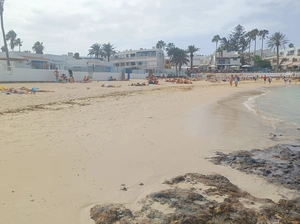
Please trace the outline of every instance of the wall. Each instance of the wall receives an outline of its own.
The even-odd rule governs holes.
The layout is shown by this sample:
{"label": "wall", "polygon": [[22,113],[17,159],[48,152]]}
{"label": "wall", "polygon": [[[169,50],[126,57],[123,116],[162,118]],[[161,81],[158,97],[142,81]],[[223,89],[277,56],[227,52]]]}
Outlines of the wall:
{"label": "wall", "polygon": [[[11,71],[6,71],[6,66],[0,65],[0,82],[52,82],[56,79],[55,78],[52,70],[33,69],[15,68],[13,65]],[[116,79],[120,81],[122,76],[121,72],[115,73],[100,72],[98,73],[94,72],[92,76],[94,81],[104,81],[108,80],[111,76]],[[88,76],[87,72],[73,72],[75,80],[78,81],[82,81],[84,76]],[[131,79],[142,79],[146,78],[146,74],[131,74]],[[59,70],[59,74],[64,74],[68,75],[68,71],[64,70]],[[127,78],[127,74],[125,74],[126,79]]]}

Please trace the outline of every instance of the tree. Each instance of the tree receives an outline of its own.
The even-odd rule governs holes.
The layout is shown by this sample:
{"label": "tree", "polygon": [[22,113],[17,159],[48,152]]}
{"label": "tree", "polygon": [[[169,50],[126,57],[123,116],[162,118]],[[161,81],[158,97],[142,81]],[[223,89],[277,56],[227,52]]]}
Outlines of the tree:
{"label": "tree", "polygon": [[98,59],[99,57],[103,55],[102,48],[101,50],[101,45],[97,43],[95,43],[90,47],[89,52],[89,54],[87,55],[94,56]]}
{"label": "tree", "polygon": [[243,66],[245,64],[245,60],[244,53],[247,48],[248,48],[249,44],[248,38],[247,40],[245,37],[242,37],[240,42],[241,46],[241,57],[240,61]]}
{"label": "tree", "polygon": [[174,48],[174,54],[171,61],[173,63],[176,65],[176,74],[177,72],[177,66],[179,70],[179,74],[180,73],[182,65],[187,65],[189,61],[187,53],[185,50],[177,48]]}
{"label": "tree", "polygon": [[249,65],[251,62],[251,52],[250,54],[251,48],[251,43],[253,39],[254,41],[254,33],[251,31],[250,31],[246,33],[245,36],[246,37],[249,44]]}
{"label": "tree", "polygon": [[166,43],[163,41],[161,40],[157,42],[156,47],[158,49],[164,50],[166,46]]}
{"label": "tree", "polygon": [[250,32],[252,32],[252,36],[254,41],[254,56],[256,52],[256,39],[259,33],[259,30],[258,29],[254,29]]}
{"label": "tree", "polygon": [[36,52],[36,54],[43,54],[43,52],[45,48],[43,45],[43,42],[41,42],[37,41],[33,46],[32,48],[33,52]]}
{"label": "tree", "polygon": [[[217,50],[218,46],[218,43],[221,39],[219,35],[215,35],[212,40],[212,42],[215,42],[216,44],[215,59],[216,57]],[[216,58],[215,60],[215,66],[216,64]]]}
{"label": "tree", "polygon": [[218,54],[219,52],[219,57],[223,57],[224,46],[223,48],[223,46],[219,46],[217,50]]}
{"label": "tree", "polygon": [[291,43],[287,46],[290,48],[294,48],[294,44]]}
{"label": "tree", "polygon": [[232,51],[239,51],[240,49],[241,38],[244,37],[244,36],[246,32],[244,27],[240,25],[237,25],[231,33],[228,38],[229,46],[229,50]]}
{"label": "tree", "polygon": [[74,55],[75,60],[76,59],[80,59],[79,53],[77,51]]}
{"label": "tree", "polygon": [[2,45],[1,50],[2,52],[6,52],[7,50],[4,45],[3,47]]}
{"label": "tree", "polygon": [[277,58],[276,65],[276,72],[278,72],[279,66],[279,48],[285,48],[285,44],[289,43],[288,42],[288,40],[286,36],[280,32],[275,32],[272,36],[268,38],[267,44],[269,49],[274,50],[276,49]]}
{"label": "tree", "polygon": [[262,60],[260,56],[256,55],[254,55],[253,59],[256,65],[261,68],[271,68],[271,62],[268,60]]}
{"label": "tree", "polygon": [[14,50],[15,44],[16,39],[17,35],[13,30],[10,30],[6,35],[6,40],[10,42],[10,44],[9,44],[12,51]]}
{"label": "tree", "polygon": [[221,47],[224,49],[222,50],[230,51],[230,44],[226,37],[223,37],[220,42],[221,42]]}
{"label": "tree", "polygon": [[19,47],[19,53],[21,50],[21,48],[23,41],[22,42],[20,38],[17,38],[15,42],[15,45]]}
{"label": "tree", "polygon": [[0,12],[1,24],[1,28],[3,37],[4,45],[5,48],[4,48],[6,51],[5,50],[6,54],[7,66],[10,66],[10,62],[8,49],[5,35],[4,25],[3,20],[4,4],[4,0],[0,0]]}
{"label": "tree", "polygon": [[108,59],[108,63],[110,61],[110,57],[116,53],[114,49],[116,49],[109,43],[107,44],[103,44],[102,46],[102,50],[104,54],[103,56]]}
{"label": "tree", "polygon": [[269,33],[269,31],[267,30],[260,30],[258,35],[259,35],[262,41],[261,52],[261,58],[263,58],[263,42],[265,38],[266,38]]}
{"label": "tree", "polygon": [[175,49],[175,44],[173,43],[169,43],[166,45],[166,49],[167,55],[171,60],[173,53],[173,49]]}
{"label": "tree", "polygon": [[190,65],[191,71],[193,68],[193,61],[194,53],[200,50],[201,49],[194,46],[195,45],[190,45],[189,47],[188,45],[187,53],[191,54],[190,55],[190,63],[191,61]]}

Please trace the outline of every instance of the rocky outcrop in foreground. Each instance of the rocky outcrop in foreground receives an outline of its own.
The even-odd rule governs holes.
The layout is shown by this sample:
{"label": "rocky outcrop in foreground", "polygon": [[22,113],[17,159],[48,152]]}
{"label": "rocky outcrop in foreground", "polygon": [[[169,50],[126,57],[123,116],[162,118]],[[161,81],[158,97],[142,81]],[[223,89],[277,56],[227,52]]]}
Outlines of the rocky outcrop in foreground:
{"label": "rocky outcrop in foreground", "polygon": [[126,207],[126,205],[116,204],[96,205],[91,210],[91,218],[98,224],[111,224],[115,223],[122,224],[201,224],[222,224],[227,223],[242,224],[285,223],[296,224],[300,223],[300,197],[293,200],[280,200],[277,204],[269,199],[263,199],[254,197],[231,183],[228,179],[221,175],[204,175],[191,173],[183,176],[179,176],[163,183],[170,185],[169,189],[150,194],[139,202],[141,209],[133,211]]}
{"label": "rocky outcrop in foreground", "polygon": [[210,161],[217,165],[228,165],[233,168],[239,170],[243,172],[254,174],[262,176],[266,179],[271,183],[279,184],[287,188],[292,189],[300,190],[300,145],[275,145],[277,146],[270,147],[264,150],[255,149],[251,151],[237,151],[232,153],[226,154],[220,152],[216,152],[217,156],[210,159]]}

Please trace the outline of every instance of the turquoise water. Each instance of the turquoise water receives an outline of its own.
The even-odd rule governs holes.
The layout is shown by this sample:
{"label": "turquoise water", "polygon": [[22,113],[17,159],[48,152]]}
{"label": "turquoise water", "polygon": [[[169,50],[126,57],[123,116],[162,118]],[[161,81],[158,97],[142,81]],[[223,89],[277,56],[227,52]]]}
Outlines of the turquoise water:
{"label": "turquoise water", "polygon": [[262,94],[250,97],[244,104],[247,108],[260,117],[265,124],[272,127],[275,130],[296,137],[300,136],[300,85],[285,85],[287,86],[276,87],[272,88],[264,89]]}

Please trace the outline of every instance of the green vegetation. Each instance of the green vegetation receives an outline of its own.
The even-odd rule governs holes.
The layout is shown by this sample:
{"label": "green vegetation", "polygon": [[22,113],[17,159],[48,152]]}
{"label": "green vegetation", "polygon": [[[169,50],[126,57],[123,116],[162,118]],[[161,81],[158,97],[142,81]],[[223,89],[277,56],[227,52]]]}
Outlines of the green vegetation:
{"label": "green vegetation", "polygon": [[43,54],[43,52],[45,48],[43,45],[43,42],[41,42],[37,41],[33,46],[32,48],[33,52],[36,52],[36,54]]}
{"label": "green vegetation", "polygon": [[267,43],[268,47],[272,50],[274,50],[276,49],[277,60],[276,61],[276,72],[278,72],[279,64],[279,48],[285,48],[285,44],[287,44],[289,42],[286,36],[280,32],[276,32],[270,37],[269,38]]}

